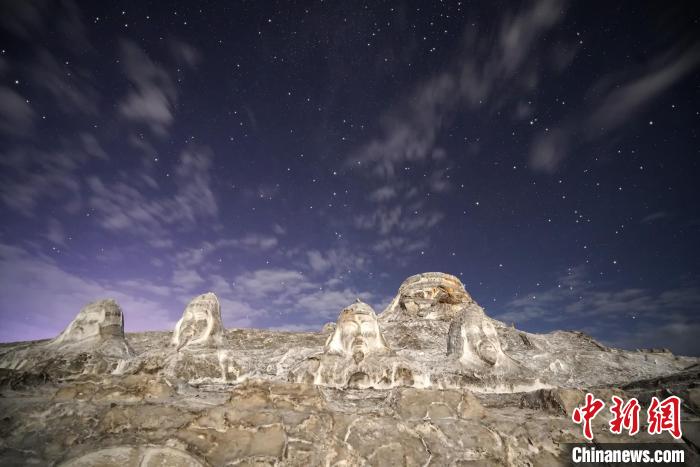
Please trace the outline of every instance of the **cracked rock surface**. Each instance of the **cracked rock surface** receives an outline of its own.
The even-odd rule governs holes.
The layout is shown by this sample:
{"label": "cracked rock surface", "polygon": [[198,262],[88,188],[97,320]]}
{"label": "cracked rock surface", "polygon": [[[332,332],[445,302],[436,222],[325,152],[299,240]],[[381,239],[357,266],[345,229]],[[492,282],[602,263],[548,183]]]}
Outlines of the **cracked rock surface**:
{"label": "cracked rock surface", "polygon": [[[644,408],[653,397],[679,396],[682,400],[683,439],[676,441],[668,435],[636,435],[635,442],[677,442],[697,458],[700,399],[700,360],[659,350],[629,351],[605,347],[582,333],[561,331],[545,334],[526,333],[489,318],[455,277],[435,272],[407,278],[387,310],[377,315],[369,304],[357,302],[341,311],[336,325],[327,325],[319,332],[281,332],[253,329],[223,329],[219,302],[211,292],[193,299],[174,332],[123,333],[124,314],[112,300],[88,305],[58,338],[48,341],[0,344],[0,465],[132,466],[315,465],[559,465],[569,462],[563,443],[582,441],[581,428],[570,419],[588,391],[609,402],[611,396],[637,397]],[[608,409],[594,419],[594,442],[623,442],[631,439],[607,431]]]}
{"label": "cracked rock surface", "polygon": [[182,317],[176,324],[173,334],[172,342],[179,350],[183,348],[212,347],[220,346],[223,340],[223,327],[220,306],[218,299],[214,293],[209,292],[194,298],[187,306],[183,313]]}

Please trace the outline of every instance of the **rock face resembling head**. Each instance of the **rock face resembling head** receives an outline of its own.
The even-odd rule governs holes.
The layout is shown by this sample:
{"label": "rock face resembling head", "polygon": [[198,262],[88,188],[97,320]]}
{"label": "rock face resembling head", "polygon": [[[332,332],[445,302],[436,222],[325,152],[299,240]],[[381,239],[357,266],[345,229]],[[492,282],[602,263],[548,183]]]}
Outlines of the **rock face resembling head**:
{"label": "rock face resembling head", "polygon": [[359,301],[342,310],[338,319],[336,328],[325,344],[325,352],[354,358],[357,363],[364,359],[368,354],[389,352],[390,350],[380,330],[375,312],[370,306]]}
{"label": "rock face resembling head", "polygon": [[411,276],[402,283],[396,296],[381,316],[391,321],[411,319],[433,319],[449,321],[456,317],[464,306],[473,303],[471,296],[467,293],[461,281],[456,277],[448,274],[436,272],[430,272]]}
{"label": "rock face resembling head", "polygon": [[64,345],[68,346],[72,345],[97,343],[115,339],[120,340],[124,340],[124,319],[122,311],[118,304],[113,300],[101,300],[89,304],[82,309],[75,318],[63,332],[49,343],[51,345]]}
{"label": "rock face resembling head", "polygon": [[491,321],[478,305],[474,304],[464,308],[460,316],[454,319],[451,323],[448,335],[448,355],[455,355],[461,362],[470,366],[483,367],[497,367],[503,365],[510,364],[510,359],[502,350],[496,329]]}
{"label": "rock face resembling head", "polygon": [[189,347],[215,347],[222,344],[223,340],[223,327],[220,306],[218,299],[214,293],[209,292],[195,297],[187,306],[184,311],[181,319],[176,324],[172,340],[173,345],[177,346],[177,350]]}

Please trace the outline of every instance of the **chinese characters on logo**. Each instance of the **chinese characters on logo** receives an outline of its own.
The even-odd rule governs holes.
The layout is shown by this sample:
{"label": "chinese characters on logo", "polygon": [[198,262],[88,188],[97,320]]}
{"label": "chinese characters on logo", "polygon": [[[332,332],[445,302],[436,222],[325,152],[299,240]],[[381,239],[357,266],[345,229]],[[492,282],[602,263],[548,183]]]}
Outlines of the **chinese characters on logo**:
{"label": "chinese characters on logo", "polygon": [[583,434],[587,439],[592,440],[593,436],[592,432],[591,423],[592,419],[602,410],[605,404],[602,400],[594,398],[593,394],[588,393],[586,396],[586,402],[583,408],[576,407],[572,415],[573,421],[578,424],[583,423]]}
{"label": "chinese characters on logo", "polygon": [[679,439],[682,435],[680,425],[680,399],[675,396],[670,396],[660,403],[657,397],[652,397],[651,404],[647,412],[649,425],[648,432],[651,434],[658,434],[664,431],[668,431],[675,439]]}
{"label": "chinese characters on logo", "polygon": [[[671,396],[661,401],[656,397],[652,397],[650,406],[647,411],[647,418],[648,426],[646,431],[650,434],[660,434],[665,431],[670,433],[676,440],[682,436],[680,421],[680,406],[681,400],[676,396]],[[613,403],[610,408],[613,418],[609,423],[610,432],[614,434],[622,434],[624,429],[632,436],[638,433],[640,428],[639,419],[640,405],[635,397],[625,403],[619,396],[612,396]],[[583,434],[586,439],[592,440],[593,436],[591,423],[595,416],[606,406],[602,400],[595,398],[593,394],[587,393],[584,406],[575,408],[572,414],[572,418],[575,423],[583,425]]]}
{"label": "chinese characters on logo", "polygon": [[635,397],[631,399],[623,406],[623,401],[620,397],[612,396],[613,405],[610,409],[614,417],[609,423],[610,431],[615,434],[621,434],[623,429],[628,430],[629,435],[632,436],[638,433],[639,429],[639,415],[640,405]]}

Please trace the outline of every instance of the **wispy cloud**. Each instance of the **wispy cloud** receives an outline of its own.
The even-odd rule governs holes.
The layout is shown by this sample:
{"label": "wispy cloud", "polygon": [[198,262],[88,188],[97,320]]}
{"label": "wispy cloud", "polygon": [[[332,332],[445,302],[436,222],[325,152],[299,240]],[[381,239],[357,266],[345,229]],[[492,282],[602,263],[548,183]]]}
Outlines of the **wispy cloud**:
{"label": "wispy cloud", "polygon": [[397,196],[397,191],[395,187],[388,185],[376,189],[368,195],[368,199],[375,202],[385,202],[391,200]]}
{"label": "wispy cloud", "polygon": [[126,232],[154,239],[167,238],[168,228],[174,226],[185,229],[196,227],[199,220],[215,220],[218,210],[218,204],[210,185],[211,181],[210,170],[214,153],[205,148],[189,148],[182,153],[174,170],[175,193],[153,192],[152,187],[136,184],[133,178],[126,178],[109,184],[96,176],[87,177],[87,184],[90,190],[89,205],[94,209],[101,226],[108,230],[116,232]]}
{"label": "wispy cloud", "polygon": [[678,319],[677,321],[655,325],[643,324],[635,328],[634,332],[625,332],[626,330],[618,328],[613,329],[610,337],[602,339],[604,343],[630,349],[657,348],[666,348],[671,349],[678,355],[689,355],[696,356],[700,355],[700,345],[697,340],[697,336],[700,335],[700,325],[695,319]]}
{"label": "wispy cloud", "polygon": [[109,157],[104,149],[95,135],[85,132],[84,132],[79,135],[80,141],[85,152],[87,154],[98,159],[106,160],[110,158]]}
{"label": "wispy cloud", "polygon": [[[527,328],[531,324],[550,329],[563,326],[585,326],[591,332],[600,332],[596,337],[619,346],[627,346],[632,341],[644,347],[660,347],[660,337],[648,332],[652,325],[672,332],[691,343],[690,334],[697,325],[695,318],[700,307],[700,285],[690,284],[664,290],[654,290],[647,288],[633,288],[611,289],[603,284],[594,287],[585,266],[570,269],[567,274],[559,278],[557,285],[548,289],[532,291],[506,303],[501,312],[494,315],[497,319]],[[700,348],[680,347],[667,339],[664,344],[678,351],[698,353]],[[642,331],[637,328],[636,322],[644,322]],[[643,341],[637,333],[643,333],[647,340]]]}
{"label": "wispy cloud", "polygon": [[672,51],[651,61],[650,65],[644,73],[631,77],[624,82],[620,83],[608,77],[604,77],[609,88],[602,96],[589,120],[591,133],[601,128],[608,130],[614,129],[627,121],[632,115],[641,110],[653,99],[671,87],[695,68],[700,62],[700,43],[696,43],[680,51]]}
{"label": "wispy cloud", "polygon": [[423,239],[414,240],[400,235],[393,235],[379,241],[372,246],[372,250],[380,254],[385,254],[398,252],[411,253],[425,249],[429,246],[429,242],[427,240]]}
{"label": "wispy cloud", "polygon": [[9,2],[3,5],[4,9],[3,14],[0,18],[0,23],[4,28],[18,36],[25,39],[30,39],[32,35],[43,26],[45,19],[44,5],[37,2]]}
{"label": "wispy cloud", "polygon": [[202,58],[200,53],[196,48],[189,44],[173,37],[168,43],[170,51],[177,63],[180,63],[189,67],[192,68],[199,64]]}
{"label": "wispy cloud", "polygon": [[312,272],[320,274],[325,274],[329,273],[338,274],[342,274],[348,271],[353,271],[364,270],[368,265],[370,259],[360,252],[355,252],[343,247],[336,247],[321,251],[313,249],[306,252],[309,267]]}
{"label": "wispy cloud", "polygon": [[248,234],[239,239],[231,242],[231,246],[239,246],[254,251],[268,251],[274,248],[278,245],[278,240],[275,236],[260,234]]}
{"label": "wispy cloud", "polygon": [[64,229],[62,224],[58,220],[54,218],[50,218],[48,222],[48,231],[45,237],[54,244],[59,245],[66,246],[66,237]]}
{"label": "wispy cloud", "polygon": [[641,219],[640,223],[645,224],[653,223],[654,222],[662,219],[667,218],[670,216],[668,212],[662,211],[658,211],[650,214]]}
{"label": "wispy cloud", "polygon": [[176,286],[179,287],[185,291],[192,291],[205,284],[205,280],[195,269],[177,269],[173,271],[172,283]]}
{"label": "wispy cloud", "polygon": [[350,157],[361,163],[369,164],[375,174],[382,177],[391,178],[397,175],[397,166],[407,162],[423,162],[436,152],[435,143],[437,134],[447,114],[454,109],[454,94],[457,88],[454,76],[445,73],[430,80],[418,88],[412,98],[408,99],[408,108],[394,111],[383,118],[382,123],[385,137],[370,141]]}
{"label": "wispy cloud", "polygon": [[[73,0],[65,0],[60,2],[7,2],[3,4],[3,13],[0,17],[0,26],[19,38],[26,41],[33,40],[37,41],[50,38],[52,42],[59,42],[72,52],[79,51],[83,53],[92,49],[86,33],[85,24],[80,10]],[[50,23],[51,27],[47,28]]]}
{"label": "wispy cloud", "polygon": [[[11,131],[14,135],[26,135],[32,108],[38,103],[45,110],[50,100],[54,102],[53,118],[60,114],[95,116],[99,111],[100,100],[90,68],[79,65],[96,51],[88,38],[83,16],[74,1],[67,0],[59,2],[7,2],[3,4],[3,13],[0,19],[0,27],[7,36],[13,36],[22,51],[21,56],[7,63],[2,63],[2,70],[24,78],[17,83],[22,89],[22,93],[31,96],[32,102],[28,105],[24,98],[20,101],[15,96],[0,92],[3,102],[1,107],[14,115]],[[7,122],[0,118],[0,131],[8,132]]]}
{"label": "wispy cloud", "polygon": [[[127,330],[165,329],[176,322],[178,312],[163,306],[162,302],[148,297],[154,286],[146,281],[141,281],[130,286],[114,286],[100,280],[81,277],[62,268],[51,258],[30,253],[22,248],[0,244],[0,308],[3,312],[3,325],[0,329],[0,341],[7,341],[23,335],[25,339],[51,338],[58,334],[86,304],[99,299],[108,298],[116,299],[125,312],[125,325]],[[8,310],[22,310],[13,314]]]}
{"label": "wispy cloud", "polygon": [[[366,197],[373,205],[353,218],[353,227],[373,232],[382,237],[401,234],[401,241],[378,240],[374,250],[392,257],[406,246],[418,251],[430,235],[431,230],[447,216],[439,203],[410,205],[417,197],[427,201],[431,195],[441,195],[455,188],[449,174],[455,157],[439,144],[441,134],[449,129],[457,116],[469,112],[478,112],[480,116],[494,113],[506,105],[515,105],[522,96],[521,91],[530,91],[537,82],[539,70],[553,59],[549,46],[536,47],[545,36],[563,17],[564,3],[546,0],[532,3],[514,12],[504,14],[495,27],[489,30],[476,30],[472,25],[465,28],[461,47],[442,69],[419,82],[381,115],[379,121],[379,135],[357,146],[347,157],[347,166],[368,175],[369,182],[376,184]],[[559,52],[557,56],[561,69],[565,61]],[[415,170],[425,175],[416,181]]]}
{"label": "wispy cloud", "polygon": [[[171,330],[189,301],[196,295],[209,291],[215,292],[220,299],[225,327],[254,326],[262,327],[275,323],[283,311],[285,321],[294,312],[312,322],[320,324],[350,302],[353,295],[369,297],[351,290],[339,292],[335,290],[324,291],[322,285],[308,280],[294,271],[281,269],[257,270],[228,279],[209,270],[200,272],[194,268],[175,269],[171,277],[158,282],[133,275],[131,270],[127,278],[108,279],[97,277],[84,277],[61,266],[54,258],[27,249],[0,243],[0,309],[3,313],[3,325],[0,329],[0,342],[12,341],[21,335],[23,339],[53,338],[71,321],[82,307],[95,300],[113,298],[119,303],[125,314],[125,327],[128,332],[148,330]],[[305,302],[306,293],[315,298]],[[348,302],[338,306],[346,297]]]}
{"label": "wispy cloud", "polygon": [[66,61],[60,63],[56,56],[47,49],[39,49],[36,59],[30,66],[30,72],[34,83],[38,88],[43,89],[55,100],[57,107],[63,112],[69,114],[79,113],[89,115],[97,114],[99,106],[99,94],[93,85],[94,79],[90,72]]}
{"label": "wispy cloud", "polygon": [[0,86],[0,132],[15,136],[28,134],[32,130],[35,117],[35,113],[26,100],[19,94],[13,90],[5,86]]}
{"label": "wispy cloud", "polygon": [[638,117],[640,113],[655,99],[667,91],[697,67],[700,62],[700,43],[695,43],[683,49],[671,51],[650,61],[648,65],[634,72],[629,72],[622,76],[616,73],[603,77],[592,86],[587,101],[591,103],[581,112],[570,117],[568,121],[535,139],[530,152],[530,164],[533,169],[551,173],[557,170],[562,161],[569,155],[573,137],[577,135],[585,141],[593,141]]}
{"label": "wispy cloud", "polygon": [[405,100],[406,104],[393,109],[382,118],[383,136],[372,140],[350,155],[350,164],[358,162],[371,165],[375,174],[390,178],[396,176],[401,165],[406,163],[445,159],[444,149],[436,146],[436,139],[439,132],[453,120],[456,111],[478,108],[496,93],[500,94],[497,101],[528,84],[522,81],[521,76],[533,73],[532,67],[539,62],[539,57],[533,55],[533,48],[537,41],[563,17],[564,3],[546,0],[536,2],[514,14],[506,14],[494,32],[466,30],[462,52],[452,64],[414,88],[413,93]]}
{"label": "wispy cloud", "polygon": [[[218,258],[220,258],[233,251],[239,253],[243,251],[254,254],[269,252],[275,248],[278,244],[278,238],[272,235],[255,233],[247,233],[238,238],[229,237],[208,241],[201,242],[197,246],[188,248],[182,248],[174,254],[174,262],[178,268],[195,268],[216,262]],[[163,247],[168,247],[172,245],[163,245]]]}
{"label": "wispy cloud", "polygon": [[444,214],[440,212],[424,212],[420,209],[409,210],[403,208],[400,204],[390,208],[380,207],[368,214],[361,214],[355,217],[354,222],[357,228],[369,230],[376,230],[381,235],[386,235],[391,233],[395,230],[408,233],[423,229],[429,229],[435,226],[444,218]]}
{"label": "wispy cloud", "polygon": [[376,228],[379,234],[384,235],[388,234],[398,225],[401,220],[401,216],[403,209],[401,206],[395,206],[390,208],[380,207],[374,211],[367,214],[361,214],[355,217],[354,222],[356,227],[362,229],[374,229]]}
{"label": "wispy cloud", "polygon": [[238,276],[235,281],[236,288],[248,296],[258,299],[269,296],[273,293],[288,294],[292,291],[298,292],[307,291],[316,287],[315,285],[306,278],[298,271],[281,268],[275,268],[273,269],[261,269],[245,273]]}
{"label": "wispy cloud", "polygon": [[330,286],[324,281],[316,281],[298,271],[281,268],[261,269],[241,274],[234,279],[234,290],[238,298],[248,304],[251,309],[255,309],[258,320],[268,326],[280,321],[292,319],[300,323],[319,323],[336,319],[339,312],[358,298],[371,303],[375,296],[371,293],[358,290],[340,283]]}
{"label": "wispy cloud", "polygon": [[54,202],[61,200],[62,209],[75,214],[83,205],[83,196],[81,191],[82,181],[78,173],[89,164],[106,156],[102,153],[95,153],[95,147],[91,148],[84,145],[85,141],[67,142],[51,151],[43,151],[35,149],[28,145],[6,149],[0,160],[0,166],[3,170],[0,179],[0,198],[7,206],[28,217],[33,217],[38,204],[49,199]]}
{"label": "wispy cloud", "polygon": [[128,119],[137,123],[143,123],[150,127],[153,132],[159,135],[164,135],[167,129],[174,119],[173,110],[177,97],[177,92],[173,81],[168,72],[162,67],[157,65],[149,58],[147,54],[132,41],[124,40],[121,45],[124,69],[127,76],[133,85],[133,89],[129,92],[120,105],[120,113]]}

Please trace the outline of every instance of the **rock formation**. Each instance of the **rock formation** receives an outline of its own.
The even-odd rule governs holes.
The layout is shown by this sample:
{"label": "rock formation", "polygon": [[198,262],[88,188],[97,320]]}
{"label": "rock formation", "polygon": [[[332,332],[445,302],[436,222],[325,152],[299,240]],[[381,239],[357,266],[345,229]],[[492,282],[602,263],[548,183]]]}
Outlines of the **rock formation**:
{"label": "rock formation", "polygon": [[51,348],[66,351],[88,351],[117,356],[125,356],[129,354],[129,349],[124,338],[124,317],[121,309],[115,300],[108,299],[90,303],[81,310],[70,324],[54,339],[47,344]]}
{"label": "rock formation", "polygon": [[331,354],[336,354],[348,357],[352,356],[356,363],[362,360],[371,353],[388,353],[390,350],[380,330],[374,310],[368,304],[358,301],[341,311],[334,331],[326,343],[324,351]]}
{"label": "rock formation", "polygon": [[218,299],[214,293],[209,292],[196,297],[189,303],[185,309],[182,317],[176,324],[172,339],[172,343],[176,346],[177,350],[184,348],[211,347],[220,346],[223,340],[223,327],[220,306]]}
{"label": "rock formation", "polygon": [[457,277],[447,274],[436,272],[430,272],[409,277],[401,285],[397,294],[390,304],[382,314],[382,319],[389,321],[417,319],[415,318],[444,320],[449,321],[458,315],[462,307],[473,302],[472,298],[466,291],[462,283]]}
{"label": "rock formation", "polygon": [[60,464],[63,467],[82,467],[135,465],[141,467],[171,466],[178,467],[204,467],[205,465],[191,455],[184,451],[167,446],[132,446],[126,445],[102,449],[84,454],[76,458]]}
{"label": "rock formation", "polygon": [[198,296],[187,307],[174,332],[123,333],[123,316],[115,302],[103,301],[87,306],[59,337],[48,342],[0,344],[0,465],[216,466],[225,465],[560,465],[570,460],[564,444],[583,441],[581,429],[570,417],[588,391],[610,403],[610,395],[638,399],[644,408],[651,398],[674,394],[682,399],[683,440],[642,432],[633,438],[611,434],[607,428],[610,416],[607,409],[594,419],[595,442],[671,442],[688,447],[686,463],[697,462],[700,397],[700,359],[673,355],[669,352],[628,351],[606,347],[581,332],[527,333],[490,318],[453,275],[429,273],[409,277],[385,312],[377,316],[369,305],[358,301],[342,310],[335,325],[328,325],[320,332],[283,332],[255,329],[222,329],[220,304],[213,294]]}
{"label": "rock formation", "polygon": [[319,385],[340,388],[387,388],[399,385],[413,385],[413,371],[409,369],[411,363],[395,356],[387,344],[379,325],[376,314],[372,308],[358,299],[357,302],[343,309],[340,314],[333,332],[327,339],[322,353],[313,355],[303,361],[290,371],[289,380],[299,382],[312,382]]}
{"label": "rock formation", "polygon": [[45,378],[50,374],[62,377],[69,374],[97,374],[115,370],[122,363],[134,356],[133,350],[125,339],[124,330],[124,318],[121,308],[114,300],[108,299],[90,303],[81,310],[71,322],[56,338],[31,345],[21,345],[12,352],[4,352],[0,349],[0,367],[15,370],[31,370],[34,375],[41,375]]}
{"label": "rock formation", "polygon": [[487,318],[482,308],[474,303],[463,307],[460,314],[451,321],[448,333],[447,348],[447,354],[456,356],[464,365],[486,368],[495,367],[513,366],[513,360],[503,352],[498,334],[491,320]]}
{"label": "rock formation", "polygon": [[174,384],[179,384],[185,381],[195,384],[205,384],[210,383],[219,384],[235,382],[241,375],[241,369],[236,360],[236,356],[224,345],[225,340],[219,300],[214,293],[209,292],[193,298],[186,307],[181,318],[176,325],[170,341],[175,348],[175,352],[162,355],[162,350],[149,352],[134,360],[127,372],[139,371],[132,369],[145,365],[155,365],[171,378]]}

